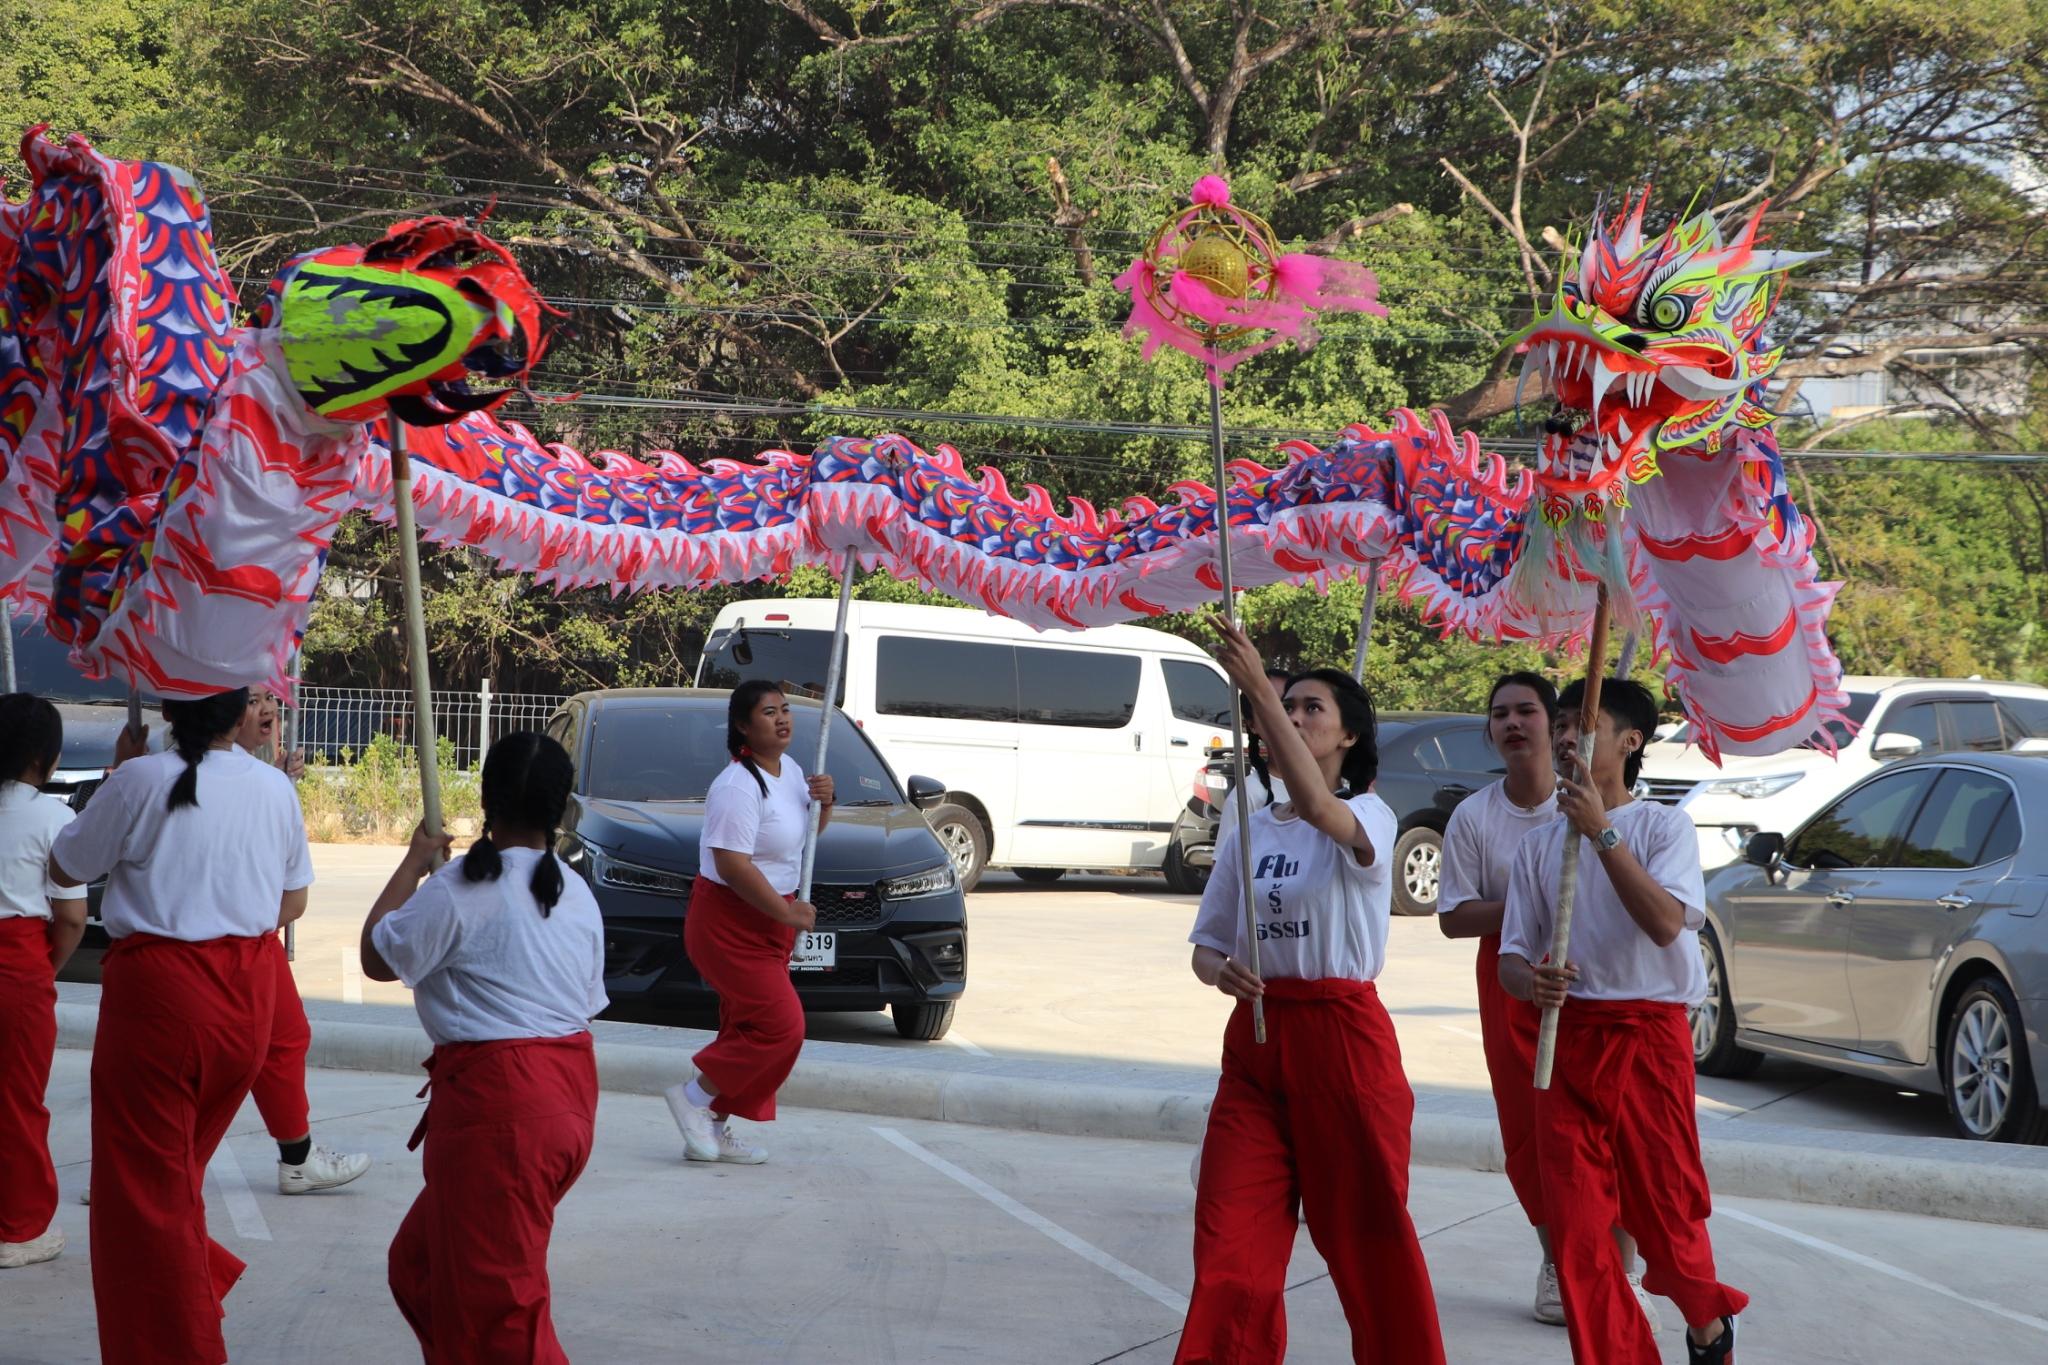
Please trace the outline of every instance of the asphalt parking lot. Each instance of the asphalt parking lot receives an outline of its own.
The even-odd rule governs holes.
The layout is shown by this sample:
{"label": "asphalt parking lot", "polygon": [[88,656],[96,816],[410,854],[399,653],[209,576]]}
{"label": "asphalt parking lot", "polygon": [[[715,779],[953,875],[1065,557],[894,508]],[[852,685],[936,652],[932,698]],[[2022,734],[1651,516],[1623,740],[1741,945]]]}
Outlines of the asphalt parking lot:
{"label": "asphalt parking lot", "polygon": [[[1194,1089],[1213,1083],[1228,1000],[1197,985],[1189,973],[1186,936],[1194,912],[1194,898],[1168,894],[1159,877],[1072,873],[1051,886],[1028,885],[1007,874],[992,872],[969,898],[970,936],[969,988],[947,1041],[935,1044],[902,1041],[884,1014],[813,1014],[811,1038],[899,1050],[892,1064],[913,1066],[929,1050],[972,1052],[1040,1074]],[[1488,1088],[1479,1044],[1472,943],[1445,940],[1430,919],[1395,917],[1380,992],[1396,1024],[1408,1076],[1416,1090],[1482,1095]],[[1699,1079],[1699,1110],[1704,1120],[1838,1128],[1903,1136],[1951,1136],[1943,1100],[1775,1059],[1745,1080]],[[394,848],[317,844],[311,909],[298,928],[295,969],[303,995],[312,1000],[410,1007],[409,994],[400,986],[364,981],[354,963],[361,917],[398,858]],[[704,1027],[710,1015],[665,1016],[670,1022]]]}
{"label": "asphalt parking lot", "polygon": [[[592,1165],[562,1208],[551,1257],[561,1337],[575,1360],[766,1362],[1165,1362],[1171,1359],[1191,1276],[1188,1148],[1182,1144],[1081,1139],[797,1109],[757,1131],[774,1149],[768,1167],[689,1165],[659,1099],[605,1093]],[[1743,1329],[1746,1361],[1936,1362],[2041,1360],[2048,1348],[2039,1288],[2048,1232],[1804,1205],[1722,1199],[1712,1225],[1723,1275],[1756,1297]],[[309,1077],[317,1135],[329,1144],[374,1154],[372,1173],[344,1190],[288,1199],[273,1192],[275,1148],[248,1107],[206,1182],[213,1231],[252,1267],[229,1299],[226,1335],[235,1360],[291,1363],[413,1359],[415,1348],[384,1287],[384,1248],[419,1186],[418,1158],[403,1149],[419,1108],[412,1077],[318,1070]],[[1417,1167],[1410,1204],[1430,1261],[1452,1361],[1567,1362],[1566,1335],[1528,1318],[1535,1245],[1501,1176]],[[0,1365],[95,1361],[86,1222],[88,1053],[60,1050],[50,1095],[69,1252],[53,1263],[5,1273]],[[1289,1274],[1291,1360],[1346,1359],[1342,1315],[1305,1231]],[[1667,1362],[1684,1360],[1676,1330],[1659,1336]]]}

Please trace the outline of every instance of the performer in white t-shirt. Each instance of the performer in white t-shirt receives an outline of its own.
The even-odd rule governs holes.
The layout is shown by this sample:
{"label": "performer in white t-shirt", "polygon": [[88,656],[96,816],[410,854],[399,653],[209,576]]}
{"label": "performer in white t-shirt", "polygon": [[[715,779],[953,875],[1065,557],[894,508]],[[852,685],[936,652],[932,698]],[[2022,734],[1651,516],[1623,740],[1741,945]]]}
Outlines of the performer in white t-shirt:
{"label": "performer in white t-shirt", "polygon": [[[1701,1161],[1694,1107],[1694,1067],[1688,1009],[1704,999],[1706,984],[1697,938],[1705,900],[1695,832],[1682,811],[1629,796],[1658,717],[1655,700],[1638,682],[1610,679],[1603,687],[1591,768],[1578,754],[1583,685],[1575,682],[1557,700],[1558,817],[1528,835],[1517,850],[1505,905],[1499,963],[1501,985],[1518,999],[1560,1007],[1552,1085],[1536,1094],[1535,1122],[1546,1209],[1574,1360],[1582,1365],[1655,1365],[1661,1358],[1611,1233],[1624,1209],[1646,1265],[1643,1286],[1676,1302],[1687,1324],[1688,1360],[1695,1365],[1722,1365],[1734,1359],[1735,1319],[1749,1298],[1718,1280],[1706,1224],[1712,1200]],[[1567,962],[1549,963],[1560,867],[1567,838],[1582,839]]]}
{"label": "performer in white t-shirt", "polygon": [[804,1015],[788,969],[798,934],[816,924],[814,906],[796,899],[812,801],[821,804],[820,830],[830,819],[834,796],[829,774],[808,778],[787,751],[792,739],[791,707],[776,683],[757,679],[740,683],[729,700],[727,745],[733,761],[709,786],[700,841],[700,867],[685,918],[685,949],[692,965],[719,997],[719,1033],[694,1059],[697,1076],[664,1092],[690,1160],[761,1164],[767,1151],[734,1135],[726,1122],[732,1114],[757,1122],[773,1121],[777,1091],[795,1065],[804,1039]]}
{"label": "performer in white t-shirt", "polygon": [[[311,1029],[281,937],[275,935],[275,948],[267,953],[276,983],[274,1017],[265,1061],[253,1085],[251,1094],[268,1132],[279,1146],[278,1187],[281,1194],[294,1195],[340,1187],[362,1176],[372,1164],[367,1153],[342,1153],[314,1141],[310,1132],[310,1112],[305,1063],[311,1040]],[[295,751],[281,751],[277,743],[280,713],[278,698],[265,687],[254,685],[235,741],[246,752],[272,764],[294,781],[304,772],[303,757]]]}
{"label": "performer in white t-shirt", "polygon": [[48,1144],[49,1114],[44,1102],[57,1037],[55,976],[74,951],[84,930],[87,906],[81,888],[59,888],[48,877],[48,857],[57,834],[74,819],[66,803],[39,791],[56,769],[64,742],[61,715],[49,701],[24,693],[0,695],[0,1270],[53,1260],[65,1248],[64,1234],[54,1221],[59,1191]]}
{"label": "performer in white t-shirt", "polygon": [[592,1147],[598,1083],[589,1020],[605,1008],[603,926],[596,900],[580,877],[566,877],[551,849],[574,783],[571,761],[559,742],[526,730],[496,741],[480,774],[486,829],[460,862],[432,871],[450,841],[416,831],[407,854],[367,916],[359,942],[364,972],[373,979],[405,981],[430,1040],[428,1108],[409,1146],[424,1144],[424,1184],[390,1246],[388,1286],[429,1361],[514,1361],[567,1365],[551,1319],[547,1258],[555,1207],[579,1178]]}
{"label": "performer in white t-shirt", "polygon": [[[1191,938],[1195,976],[1240,1001],[1225,1032],[1222,1073],[1206,1132],[1196,1206],[1195,1283],[1177,1357],[1181,1361],[1278,1362],[1285,1350],[1284,1278],[1303,1212],[1351,1324],[1354,1359],[1430,1365],[1445,1360],[1430,1278],[1406,1204],[1413,1097],[1401,1067],[1395,1032],[1373,984],[1385,959],[1392,891],[1389,862],[1398,822],[1384,802],[1368,791],[1378,768],[1371,699],[1347,673],[1322,668],[1293,679],[1283,702],[1272,696],[1253,645],[1237,626],[1211,619],[1222,639],[1217,658],[1255,708],[1289,801],[1258,811],[1220,847]],[[1251,843],[1261,973],[1248,969],[1238,838]],[[1264,1000],[1268,1041],[1254,1041],[1250,1001]],[[1358,795],[1342,800],[1334,794],[1345,780]]]}
{"label": "performer in white t-shirt", "polygon": [[261,1066],[273,1017],[275,978],[265,955],[278,928],[303,913],[313,872],[299,802],[287,777],[236,748],[233,739],[247,706],[245,689],[203,698],[163,702],[174,750],[130,759],[112,773],[52,845],[49,874],[62,887],[108,877],[100,914],[112,944],[103,962],[100,1010],[92,1064],[92,1271],[102,1357],[111,1365],[135,1361],[223,1362],[222,1302],[246,1265],[206,1236],[202,1174]]}

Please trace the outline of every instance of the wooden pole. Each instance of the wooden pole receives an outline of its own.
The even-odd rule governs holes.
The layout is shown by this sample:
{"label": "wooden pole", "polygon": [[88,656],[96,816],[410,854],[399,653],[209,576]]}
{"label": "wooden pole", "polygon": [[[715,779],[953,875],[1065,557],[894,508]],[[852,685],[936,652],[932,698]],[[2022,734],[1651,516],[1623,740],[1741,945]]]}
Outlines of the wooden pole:
{"label": "wooden pole", "polygon": [[443,831],[443,812],[438,773],[438,746],[431,699],[431,684],[424,619],[421,571],[404,422],[391,416],[389,444],[395,516],[401,561],[402,588],[411,681],[415,711],[415,744],[420,768],[424,828],[429,837],[438,838]]}
{"label": "wooden pole", "polygon": [[[1242,890],[1242,915],[1248,967],[1254,976],[1260,975],[1260,957],[1250,841],[1251,819],[1248,783],[1249,773],[1243,727],[1243,706],[1232,707],[1234,795],[1238,817],[1237,849]],[[1210,388],[1211,441],[1219,554],[1219,569],[1223,616],[1234,625],[1237,621],[1227,500],[1227,480],[1219,386],[1212,372]],[[1262,1000],[1251,1000],[1255,1040],[1262,1045],[1267,1040]]]}
{"label": "wooden pole", "polygon": [[[844,666],[850,600],[857,563],[856,555],[849,549],[845,554],[824,694],[820,701],[820,725],[814,766],[810,775],[815,776],[824,772],[828,758],[831,723]],[[822,807],[812,801],[808,829],[802,853],[798,900],[809,901],[811,897],[817,849],[821,829]]]}
{"label": "wooden pole", "polygon": [[1356,644],[1352,672],[1354,679],[1362,684],[1373,630],[1379,593],[1382,561],[1378,559],[1368,560],[1365,581],[1365,594]]}
{"label": "wooden pole", "polygon": [[[1586,679],[1581,711],[1577,753],[1590,771],[1594,755],[1610,617],[1608,593],[1604,583],[1599,587],[1589,646]],[[1557,909],[1548,960],[1560,967],[1568,961],[1570,934],[1583,839],[1568,823],[1560,870]],[[1558,1022],[1558,1007],[1545,1007],[1540,1020],[1534,1076],[1535,1089],[1544,1090],[1550,1087]]]}

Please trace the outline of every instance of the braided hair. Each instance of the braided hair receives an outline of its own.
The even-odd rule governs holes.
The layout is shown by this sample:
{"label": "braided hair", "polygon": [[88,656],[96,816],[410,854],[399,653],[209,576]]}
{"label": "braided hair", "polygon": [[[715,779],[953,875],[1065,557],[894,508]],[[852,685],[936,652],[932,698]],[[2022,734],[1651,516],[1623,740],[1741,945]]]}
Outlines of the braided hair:
{"label": "braided hair", "polygon": [[[1261,780],[1269,803],[1274,796],[1270,772],[1270,758],[1264,749],[1262,741],[1253,726],[1254,712],[1250,696],[1240,696],[1239,704],[1246,741],[1246,766]],[[1289,680],[1289,675],[1280,669],[1268,669],[1265,675],[1269,682],[1277,680],[1284,686]]]}
{"label": "braided hair", "polygon": [[197,807],[197,775],[199,766],[216,741],[231,734],[239,727],[248,703],[249,689],[244,687],[198,699],[166,699],[160,707],[169,729],[173,748],[186,765],[171,788],[166,808],[174,812],[184,806]]}
{"label": "braided hair", "polygon": [[735,762],[741,763],[754,778],[763,796],[767,796],[768,788],[747,741],[745,731],[746,723],[763,698],[770,695],[782,695],[782,688],[774,681],[766,679],[752,679],[743,682],[731,692],[728,711],[727,749]]}
{"label": "braided hair", "polygon": [[482,835],[467,851],[462,862],[462,875],[467,882],[495,881],[503,872],[502,854],[490,836],[493,824],[544,833],[543,850],[528,887],[547,918],[564,890],[563,874],[552,850],[573,784],[573,765],[565,749],[555,740],[536,731],[526,730],[508,734],[492,745],[481,770],[481,796],[485,819]]}
{"label": "braided hair", "polygon": [[33,784],[32,779],[55,768],[62,750],[63,732],[61,715],[51,702],[28,693],[9,693],[0,697],[0,782],[17,781]]}

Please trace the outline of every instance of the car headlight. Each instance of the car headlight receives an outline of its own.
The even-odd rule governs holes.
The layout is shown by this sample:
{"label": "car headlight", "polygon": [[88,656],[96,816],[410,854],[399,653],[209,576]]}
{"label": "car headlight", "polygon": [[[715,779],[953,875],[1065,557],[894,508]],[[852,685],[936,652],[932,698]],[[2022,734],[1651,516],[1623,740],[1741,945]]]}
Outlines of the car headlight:
{"label": "car headlight", "polygon": [[939,895],[954,890],[958,884],[952,865],[948,863],[885,881],[881,885],[881,893],[886,899],[901,900]]}
{"label": "car headlight", "polygon": [[649,867],[620,860],[593,846],[579,840],[573,853],[564,859],[574,868],[584,874],[592,883],[614,889],[659,896],[686,896],[691,892],[692,878],[683,873]]}
{"label": "car headlight", "polygon": [[1803,779],[1805,772],[1791,772],[1710,780],[1703,785],[1702,794],[1726,794],[1748,799],[1761,799],[1776,795]]}

